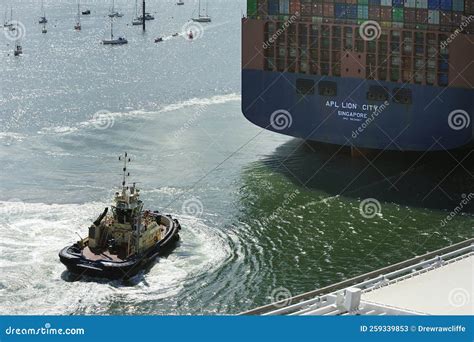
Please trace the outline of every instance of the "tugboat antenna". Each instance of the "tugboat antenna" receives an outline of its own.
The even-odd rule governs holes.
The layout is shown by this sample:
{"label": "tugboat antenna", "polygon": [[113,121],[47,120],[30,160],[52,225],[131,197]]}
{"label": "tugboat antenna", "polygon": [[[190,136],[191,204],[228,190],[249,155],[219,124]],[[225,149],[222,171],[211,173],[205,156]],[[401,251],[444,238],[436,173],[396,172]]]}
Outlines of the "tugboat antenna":
{"label": "tugboat antenna", "polygon": [[127,172],[127,164],[132,161],[131,160],[128,156],[127,152],[125,152],[123,156],[119,156],[119,161],[123,160],[124,165],[123,166],[123,174],[122,187],[122,191],[125,191],[126,187],[126,177],[130,176],[130,174],[131,173]]}

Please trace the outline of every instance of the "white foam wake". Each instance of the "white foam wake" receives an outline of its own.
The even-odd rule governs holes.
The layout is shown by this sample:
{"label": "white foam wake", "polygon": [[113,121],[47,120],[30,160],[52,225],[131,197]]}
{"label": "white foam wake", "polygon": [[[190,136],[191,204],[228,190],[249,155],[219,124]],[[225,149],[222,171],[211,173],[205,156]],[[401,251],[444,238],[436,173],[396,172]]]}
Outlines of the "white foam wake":
{"label": "white foam wake", "polygon": [[178,216],[183,227],[181,244],[167,259],[160,258],[148,273],[135,277],[131,286],[124,286],[119,282],[89,280],[72,282],[65,280],[65,267],[59,262],[58,253],[60,249],[78,239],[76,233],[85,236],[89,225],[106,204],[98,202],[82,204],[61,204],[27,203],[13,200],[0,202],[0,233],[2,237],[0,241],[0,314],[80,314],[109,313],[114,303],[132,304],[129,307],[141,310],[135,303],[177,296],[183,288],[186,278],[207,272],[218,266],[230,252],[222,237],[197,218]]}
{"label": "white foam wake", "polygon": [[[101,128],[108,124],[111,125],[117,121],[123,119],[148,118],[152,118],[158,114],[181,110],[182,109],[196,107],[204,107],[238,101],[241,99],[240,95],[232,92],[231,94],[219,95],[207,98],[194,98],[163,106],[157,110],[152,111],[136,110],[117,112],[106,112],[98,117],[93,114],[91,119],[83,121],[73,126],[62,126],[44,127],[37,133],[42,134],[51,134],[55,135],[59,134],[64,135],[74,133],[80,130],[92,128],[96,127]],[[106,120],[105,124],[102,120]]]}

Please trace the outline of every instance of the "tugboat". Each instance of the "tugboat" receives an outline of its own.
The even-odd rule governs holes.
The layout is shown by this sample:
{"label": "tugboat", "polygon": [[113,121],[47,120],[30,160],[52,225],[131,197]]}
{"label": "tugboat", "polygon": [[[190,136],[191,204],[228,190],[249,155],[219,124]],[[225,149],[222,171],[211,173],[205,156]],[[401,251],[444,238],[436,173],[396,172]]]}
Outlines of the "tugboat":
{"label": "tugboat", "polygon": [[169,215],[163,215],[156,211],[143,210],[143,202],[139,199],[140,192],[135,183],[130,186],[126,186],[126,179],[129,175],[126,168],[131,159],[125,154],[118,159],[124,162],[122,187],[114,195],[114,203],[110,208],[110,214],[108,206],[91,225],[88,232],[88,237],[83,238],[73,245],[63,248],[59,254],[60,261],[66,266],[69,271],[75,274],[114,279],[128,279],[144,268],[158,256],[169,252],[176,244],[179,239],[179,232],[181,227],[178,221]]}

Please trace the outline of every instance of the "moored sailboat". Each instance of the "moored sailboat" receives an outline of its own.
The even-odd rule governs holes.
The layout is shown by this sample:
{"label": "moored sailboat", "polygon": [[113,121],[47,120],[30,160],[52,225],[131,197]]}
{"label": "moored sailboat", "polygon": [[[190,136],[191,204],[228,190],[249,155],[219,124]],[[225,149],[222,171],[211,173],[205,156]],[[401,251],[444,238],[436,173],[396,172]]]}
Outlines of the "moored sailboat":
{"label": "moored sailboat", "polygon": [[74,27],[75,30],[77,31],[81,31],[82,27],[81,25],[80,14],[80,4],[78,1],[77,10],[76,23]]}
{"label": "moored sailboat", "polygon": [[204,23],[211,22],[211,18],[208,14],[208,3],[206,2],[205,14],[202,14],[201,7],[201,0],[199,0],[198,5],[198,17],[192,18],[192,21],[197,22]]}
{"label": "moored sailboat", "polygon": [[110,23],[111,30],[110,31],[110,39],[106,39],[102,40],[102,44],[107,45],[123,45],[128,43],[128,41],[125,37],[119,36],[118,38],[114,38],[113,27],[113,18],[111,18]]}

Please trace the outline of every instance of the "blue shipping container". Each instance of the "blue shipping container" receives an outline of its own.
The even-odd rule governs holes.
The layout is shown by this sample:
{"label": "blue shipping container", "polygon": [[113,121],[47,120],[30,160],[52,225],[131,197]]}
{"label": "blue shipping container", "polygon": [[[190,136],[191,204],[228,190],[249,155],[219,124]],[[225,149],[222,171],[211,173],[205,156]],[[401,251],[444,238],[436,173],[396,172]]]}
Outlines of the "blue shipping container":
{"label": "blue shipping container", "polygon": [[439,0],[428,0],[428,9],[435,10],[439,9]]}
{"label": "blue shipping container", "polygon": [[335,14],[336,18],[347,18],[346,8],[346,4],[336,3],[335,6]]}
{"label": "blue shipping container", "polygon": [[460,11],[460,12],[464,11],[464,0],[453,0],[453,4],[452,9],[454,11]]}
{"label": "blue shipping container", "polygon": [[350,19],[356,19],[357,17],[357,5],[351,4],[347,4],[346,7],[347,18]]}
{"label": "blue shipping container", "polygon": [[392,0],[392,6],[395,7],[404,7],[404,0]]}
{"label": "blue shipping container", "polygon": [[440,6],[441,10],[447,11],[451,11],[452,7],[452,0],[440,0]]}
{"label": "blue shipping container", "polygon": [[279,13],[279,0],[268,0],[268,14],[271,15],[278,15]]}
{"label": "blue shipping container", "polygon": [[380,0],[370,0],[368,1],[369,5],[376,6],[380,6],[381,2]]}

